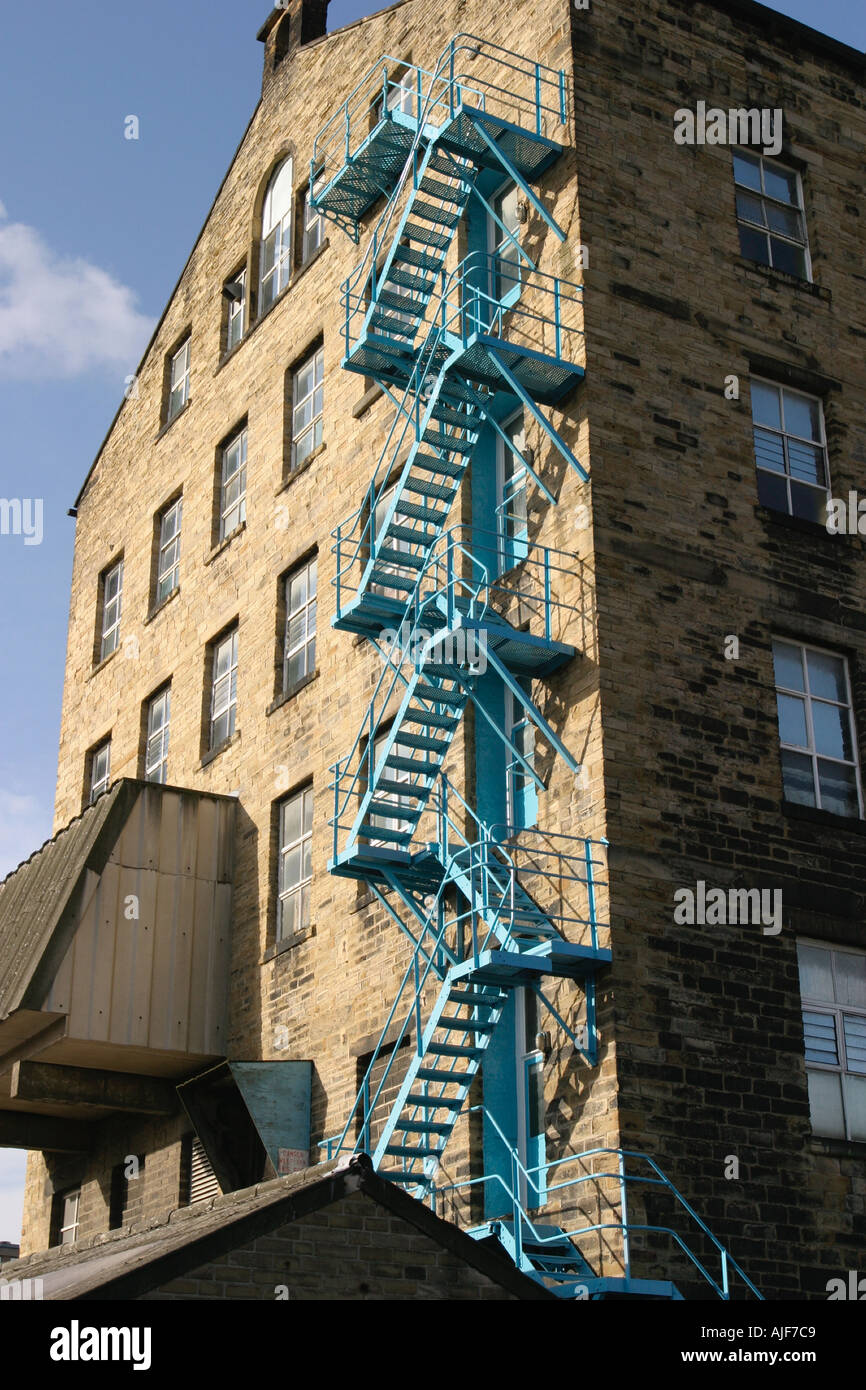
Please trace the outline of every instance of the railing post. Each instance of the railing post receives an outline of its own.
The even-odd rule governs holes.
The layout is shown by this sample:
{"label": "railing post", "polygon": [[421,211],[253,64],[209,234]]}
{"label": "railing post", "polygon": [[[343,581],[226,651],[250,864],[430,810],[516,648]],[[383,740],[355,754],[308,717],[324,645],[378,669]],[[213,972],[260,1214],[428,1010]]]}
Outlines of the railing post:
{"label": "railing post", "polygon": [[536,134],[542,135],[541,92],[541,71],[540,64],[536,61],[535,68],[536,117]]}
{"label": "railing post", "polygon": [[728,1259],[726,1247],[722,1247],[721,1254],[721,1277],[723,1296],[724,1300],[729,1300],[730,1294],[729,1288],[728,1265]]}
{"label": "railing post", "polygon": [[420,988],[418,958],[417,949],[413,958],[413,970],[415,993],[414,1006],[416,1034],[416,1054],[420,1057],[422,1053],[422,1028]]}
{"label": "railing post", "polygon": [[370,1096],[369,1073],[366,1072],[363,1083],[363,1121],[360,1139],[361,1148],[366,1152],[369,1152],[370,1142],[370,1133],[369,1129],[370,1117]]}
{"label": "railing post", "polygon": [[560,119],[562,124],[565,124],[567,112],[565,74],[564,69],[560,69],[559,74],[560,112]]}
{"label": "railing post", "polygon": [[593,949],[597,949],[597,932],[595,890],[593,874],[594,870],[592,855],[593,843],[591,839],[585,839],[585,849],[586,878],[588,911],[591,933],[591,945]]}
{"label": "railing post", "polygon": [[453,555],[453,537],[449,530],[446,545],[446,581],[448,597],[447,611],[449,629],[453,628],[454,620],[454,578]]}
{"label": "railing post", "polygon": [[624,1275],[626,1279],[630,1279],[631,1275],[630,1264],[630,1251],[627,1200],[627,1179],[625,1169],[625,1156],[622,1150],[619,1150],[619,1179],[622,1222]]}
{"label": "railing post", "polygon": [[554,282],[554,314],[555,336],[555,356],[560,360],[562,356],[562,336],[561,313],[561,285],[558,277]]}

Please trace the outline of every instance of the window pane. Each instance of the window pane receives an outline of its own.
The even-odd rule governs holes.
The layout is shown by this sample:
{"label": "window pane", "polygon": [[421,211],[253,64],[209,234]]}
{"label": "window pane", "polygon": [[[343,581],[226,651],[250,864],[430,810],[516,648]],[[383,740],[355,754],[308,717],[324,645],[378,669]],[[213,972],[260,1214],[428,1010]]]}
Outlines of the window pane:
{"label": "window pane", "polygon": [[780,407],[780,398],[778,389],[758,381],[752,381],[750,389],[751,393],[752,416],[755,423],[780,431],[782,427]]}
{"label": "window pane", "polygon": [[793,516],[824,526],[826,522],[827,510],[827,493],[825,488],[818,488],[799,482],[791,481],[791,511]]}
{"label": "window pane", "polygon": [[820,403],[808,397],[785,390],[783,395],[785,433],[797,435],[801,438],[820,442],[822,438],[821,432]]}
{"label": "window pane", "polygon": [[859,816],[859,807],[854,769],[818,759],[818,774],[822,809],[841,815],[855,817]]}
{"label": "window pane", "polygon": [[847,1115],[849,1133],[852,1140],[866,1140],[866,1079],[858,1076],[845,1075],[843,1079],[843,1083],[845,1098],[845,1107]]}
{"label": "window pane", "polygon": [[866,1008],[866,955],[857,955],[848,952],[836,951],[835,956],[837,997],[840,1003],[853,1005]]}
{"label": "window pane", "polygon": [[804,682],[801,653],[798,647],[778,641],[773,641],[773,655],[776,686],[799,691],[804,691]]}
{"label": "window pane", "polygon": [[757,427],[754,431],[754,442],[756,461],[759,467],[785,474],[785,456],[782,436]]}
{"label": "window pane", "polygon": [[738,224],[741,252],[744,258],[766,265],[770,264],[769,254],[768,237],[757,230],[740,223]]}
{"label": "window pane", "polygon": [[788,490],[788,485],[785,477],[759,468],[757,472],[757,484],[758,496],[760,503],[768,508],[786,513],[789,513]]}
{"label": "window pane", "polygon": [[786,208],[772,203],[764,203],[767,222],[771,230],[802,241],[802,228],[800,214],[793,209]]}
{"label": "window pane", "polygon": [[805,253],[801,247],[771,238],[771,251],[773,267],[798,278],[805,279],[806,275]]}
{"label": "window pane", "polygon": [[[808,747],[805,701],[789,695],[777,695],[777,702],[780,737],[783,743],[803,748]],[[830,749],[823,750],[829,753]]]}
{"label": "window pane", "polygon": [[815,807],[816,801],[812,763],[810,756],[783,750],[781,756],[785,800]]}
{"label": "window pane", "polygon": [[301,797],[295,797],[283,805],[283,820],[282,843],[284,847],[301,837],[302,814]]}
{"label": "window pane", "polygon": [[825,485],[824,453],[823,448],[803,443],[795,439],[788,439],[788,455],[790,471],[792,478],[814,484]]}
{"label": "window pane", "polygon": [[761,191],[760,163],[758,159],[740,152],[734,152],[733,161],[735,181],[757,191]]}
{"label": "window pane", "polygon": [[807,649],[806,654],[810,689],[812,696],[847,703],[847,697],[844,666],[843,660],[830,654]]}
{"label": "window pane", "polygon": [[836,1034],[835,1018],[833,1014],[803,1009],[803,1019],[806,1061],[828,1065],[839,1065],[839,1058]]}
{"label": "window pane", "polygon": [[765,225],[764,202],[760,197],[754,197],[748,194],[738,192],[736,196],[736,203],[737,213],[739,217],[762,226]]}
{"label": "window pane", "polygon": [[842,1104],[841,1077],[837,1074],[825,1072],[809,1071],[807,1074],[812,1127],[814,1133],[828,1137],[845,1138],[845,1131]]}
{"label": "window pane", "polygon": [[767,194],[771,197],[798,206],[797,178],[795,173],[778,169],[765,162],[764,167],[764,187]]}
{"label": "window pane", "polygon": [[[834,998],[831,950],[799,944],[798,949],[798,958],[801,994],[807,998],[815,998],[833,1002]],[[863,959],[866,965],[866,955]]]}
{"label": "window pane", "polygon": [[844,1014],[842,1018],[846,1053],[846,1069],[851,1072],[862,1073],[866,1074],[866,1017],[850,1014]]}
{"label": "window pane", "polygon": [[853,755],[850,733],[850,721],[847,708],[818,701],[812,701],[812,715],[815,740],[815,751],[829,757],[852,761]]}

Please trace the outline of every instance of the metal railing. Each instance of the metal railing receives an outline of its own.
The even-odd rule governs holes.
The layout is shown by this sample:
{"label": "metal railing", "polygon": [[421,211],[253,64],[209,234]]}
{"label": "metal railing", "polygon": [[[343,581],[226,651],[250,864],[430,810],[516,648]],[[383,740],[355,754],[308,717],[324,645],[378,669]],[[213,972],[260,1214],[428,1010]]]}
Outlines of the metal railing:
{"label": "metal railing", "polygon": [[[315,137],[309,177],[314,206],[335,176],[356,157],[381,120],[387,119],[395,109],[406,112],[418,126],[407,166],[427,127],[435,116],[441,124],[453,119],[463,105],[472,102],[473,109],[505,119],[528,117],[531,130],[544,136],[549,128],[564,125],[569,114],[568,89],[564,72],[524,57],[488,40],[465,33],[454,36],[442,51],[432,72],[386,55],[369,69]],[[491,80],[483,74],[485,65],[510,75],[510,87]],[[376,231],[380,231],[390,212],[386,207]],[[398,92],[400,101],[393,104],[390,93]],[[405,167],[398,188],[404,186],[406,171]],[[409,111],[403,105],[409,93]]]}
{"label": "metal railing", "polygon": [[[650,1155],[638,1151],[600,1147],[527,1168],[489,1110],[477,1105],[472,1112],[483,1114],[509,1152],[511,1160],[510,1183],[498,1172],[431,1188],[430,1205],[440,1216],[454,1207],[454,1194],[491,1185],[503,1195],[511,1211],[508,1216],[498,1219],[511,1222],[510,1234],[515,1246],[514,1260],[522,1269],[532,1268],[523,1251],[528,1240],[536,1248],[560,1246],[568,1239],[580,1254],[579,1240],[602,1233],[615,1232],[621,1237],[621,1275],[629,1281],[633,1276],[631,1238],[638,1233],[668,1237],[721,1299],[730,1300],[732,1277],[739,1278],[754,1297],[763,1301],[763,1296],[729,1252],[716,1237]],[[720,1261],[718,1281],[675,1227],[629,1220],[629,1185],[663,1189],[698,1228]],[[552,1194],[571,1192],[576,1195],[587,1184],[595,1185],[597,1202],[609,1201],[600,1190],[601,1182],[611,1182],[618,1195],[619,1220],[594,1221],[565,1228],[558,1223],[554,1234],[543,1234],[555,1218],[561,1223],[560,1198],[552,1200]],[[616,1170],[583,1172],[560,1181],[548,1182],[549,1175],[567,1165],[610,1156],[616,1158]],[[530,1216],[520,1195],[522,1188],[546,1192],[544,1220]],[[651,1172],[646,1175],[627,1171],[628,1159],[647,1164]]]}

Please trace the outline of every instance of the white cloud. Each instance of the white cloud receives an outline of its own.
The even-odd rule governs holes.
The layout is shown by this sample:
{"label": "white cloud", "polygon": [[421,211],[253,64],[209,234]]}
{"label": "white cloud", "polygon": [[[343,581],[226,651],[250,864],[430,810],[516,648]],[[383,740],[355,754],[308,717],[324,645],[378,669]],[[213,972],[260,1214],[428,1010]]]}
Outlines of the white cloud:
{"label": "white cloud", "polygon": [[6,210],[0,201],[0,379],[71,377],[97,369],[110,369],[126,375],[134,371],[153,328],[153,320],[137,311],[135,293],[103,270],[81,258],[64,256],[52,249],[34,227],[8,221]]}
{"label": "white cloud", "polygon": [[52,814],[50,806],[42,804],[35,796],[14,794],[0,788],[0,880],[38,849],[51,834]]}

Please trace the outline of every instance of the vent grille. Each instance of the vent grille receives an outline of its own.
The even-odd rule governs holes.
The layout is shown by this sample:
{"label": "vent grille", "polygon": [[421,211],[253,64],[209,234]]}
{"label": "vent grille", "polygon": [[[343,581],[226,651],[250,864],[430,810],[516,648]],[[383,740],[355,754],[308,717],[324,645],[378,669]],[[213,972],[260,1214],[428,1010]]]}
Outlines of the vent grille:
{"label": "vent grille", "polygon": [[191,1145],[190,1168],[190,1191],[189,1200],[190,1204],[220,1195],[221,1191],[218,1181],[203,1146],[198,1138],[194,1137]]}

